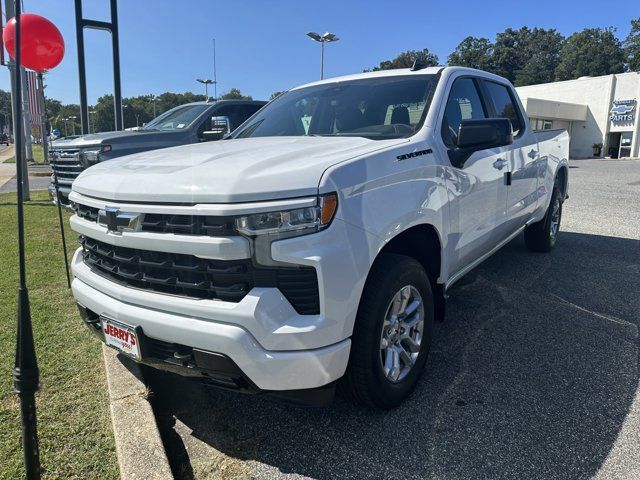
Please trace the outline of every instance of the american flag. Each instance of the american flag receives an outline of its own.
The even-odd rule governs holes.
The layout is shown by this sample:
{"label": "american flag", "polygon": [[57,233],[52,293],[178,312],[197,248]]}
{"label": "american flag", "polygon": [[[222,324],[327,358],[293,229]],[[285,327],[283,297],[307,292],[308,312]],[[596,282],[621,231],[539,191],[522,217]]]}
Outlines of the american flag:
{"label": "american flag", "polygon": [[42,114],[40,102],[40,93],[37,87],[37,81],[36,72],[27,70],[26,72],[27,78],[28,104],[28,108],[30,119],[30,123],[33,125],[40,125],[41,121],[41,114]]}

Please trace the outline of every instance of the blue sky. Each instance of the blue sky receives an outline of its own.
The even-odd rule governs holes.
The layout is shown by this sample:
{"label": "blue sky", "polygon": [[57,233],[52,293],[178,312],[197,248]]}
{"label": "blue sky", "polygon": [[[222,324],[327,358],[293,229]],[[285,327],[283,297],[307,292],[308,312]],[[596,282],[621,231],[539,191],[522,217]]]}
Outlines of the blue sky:
{"label": "blue sky", "polygon": [[[124,96],[163,92],[202,91],[201,85],[195,82],[196,77],[212,77],[212,39],[217,38],[218,92],[235,87],[255,98],[266,99],[273,92],[318,79],[319,73],[319,45],[305,36],[308,31],[335,32],[341,40],[326,47],[325,76],[333,76],[361,71],[408,49],[428,48],[439,56],[442,63],[459,42],[468,35],[494,38],[495,33],[509,27],[518,28],[524,25],[554,28],[566,35],[586,27],[616,27],[620,38],[629,32],[629,19],[640,17],[640,0],[619,0],[607,3],[594,0],[482,1],[459,0],[454,2],[353,0],[293,1],[120,0],[119,7],[122,84]],[[66,43],[66,55],[61,65],[47,75],[47,96],[69,103],[77,103],[79,99],[73,0],[24,0],[24,11],[40,14],[52,20],[61,31]],[[85,35],[90,101],[94,102],[100,95],[112,92],[112,79],[110,39],[106,32],[87,31]],[[108,0],[84,0],[86,18],[109,20]],[[0,77],[0,88],[9,90],[9,79],[7,70]]]}

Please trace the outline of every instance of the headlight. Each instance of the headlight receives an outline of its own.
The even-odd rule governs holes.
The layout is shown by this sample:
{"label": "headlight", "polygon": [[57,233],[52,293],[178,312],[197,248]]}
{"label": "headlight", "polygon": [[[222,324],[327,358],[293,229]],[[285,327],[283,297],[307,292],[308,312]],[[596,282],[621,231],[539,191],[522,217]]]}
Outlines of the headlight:
{"label": "headlight", "polygon": [[337,197],[335,193],[318,196],[318,205],[290,210],[261,213],[243,216],[236,218],[236,228],[242,235],[253,236],[273,234],[290,234],[286,236],[302,235],[319,231],[327,227],[331,222],[337,209]]}
{"label": "headlight", "polygon": [[109,145],[103,145],[99,148],[92,149],[88,150],[84,150],[82,153],[82,157],[86,160],[85,161],[87,167],[99,162],[101,153],[106,153],[111,151],[112,147]]}

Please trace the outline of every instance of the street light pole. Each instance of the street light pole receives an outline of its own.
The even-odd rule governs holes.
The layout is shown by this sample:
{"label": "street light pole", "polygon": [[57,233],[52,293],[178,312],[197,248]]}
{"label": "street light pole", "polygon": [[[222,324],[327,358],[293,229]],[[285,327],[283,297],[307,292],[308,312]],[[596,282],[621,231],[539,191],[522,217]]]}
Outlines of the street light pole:
{"label": "street light pole", "polygon": [[311,39],[320,43],[321,45],[321,51],[320,74],[321,81],[324,77],[324,47],[325,43],[334,42],[340,39],[334,34],[329,32],[325,32],[322,36],[315,32],[308,32],[307,34]]}
{"label": "street light pole", "polygon": [[94,117],[97,112],[94,110],[90,110],[88,111],[89,115],[89,133],[95,133],[95,117]]}
{"label": "street light pole", "polygon": [[210,79],[196,79],[197,82],[204,84],[205,88],[205,93],[206,99],[204,100],[208,101],[209,100],[208,91],[208,86],[209,84],[213,84],[216,83],[212,80]]}
{"label": "street light pole", "polygon": [[75,119],[77,119],[77,116],[69,116],[71,117],[67,117],[72,121],[72,128],[73,134],[75,137]]}
{"label": "street light pole", "polygon": [[216,61],[216,41],[214,37],[213,40],[213,70],[214,76],[213,80],[214,90],[214,100],[217,100],[217,82]]}

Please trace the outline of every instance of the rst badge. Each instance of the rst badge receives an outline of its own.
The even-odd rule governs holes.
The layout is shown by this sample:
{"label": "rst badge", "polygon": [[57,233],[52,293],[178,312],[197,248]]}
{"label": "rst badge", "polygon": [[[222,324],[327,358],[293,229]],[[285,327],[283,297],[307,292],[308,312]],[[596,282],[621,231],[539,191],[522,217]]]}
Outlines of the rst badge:
{"label": "rst badge", "polygon": [[104,209],[99,210],[97,222],[101,225],[106,227],[109,232],[120,233],[124,231],[135,231],[138,225],[141,215],[138,213],[128,213],[120,212],[119,208],[107,207]]}

